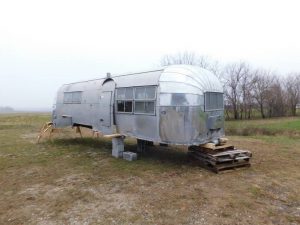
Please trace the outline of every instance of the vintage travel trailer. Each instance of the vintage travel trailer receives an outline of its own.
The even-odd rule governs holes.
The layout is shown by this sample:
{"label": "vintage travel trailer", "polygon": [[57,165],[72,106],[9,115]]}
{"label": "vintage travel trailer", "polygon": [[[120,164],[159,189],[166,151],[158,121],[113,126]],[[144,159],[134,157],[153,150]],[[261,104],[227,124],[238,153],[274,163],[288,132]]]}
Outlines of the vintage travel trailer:
{"label": "vintage travel trailer", "polygon": [[188,146],[188,153],[202,165],[217,172],[228,169],[249,166],[252,153],[247,150],[240,150],[227,143],[224,134],[224,112],[223,87],[214,74],[200,67],[188,65],[173,65],[156,70],[112,76],[108,74],[104,77],[97,79],[63,85],[58,91],[51,122],[45,126],[45,131],[52,127],[50,135],[54,129],[70,126],[79,128],[86,127],[96,132],[100,132],[107,137],[112,137],[112,155],[118,158],[131,159],[136,158],[136,153],[130,152],[124,152],[124,137],[137,137],[137,152],[143,152],[148,144],[155,142],[163,144],[172,144]]}
{"label": "vintage travel trailer", "polygon": [[214,74],[200,67],[188,65],[173,65],[157,70],[118,75],[109,75],[98,79],[72,83],[63,85],[58,91],[52,117],[53,127],[78,126],[87,127],[107,135],[117,133],[126,136],[134,137],[141,140],[170,144],[186,145],[190,146],[203,144],[211,142],[217,143],[220,137],[224,136],[224,118],[223,87]]}

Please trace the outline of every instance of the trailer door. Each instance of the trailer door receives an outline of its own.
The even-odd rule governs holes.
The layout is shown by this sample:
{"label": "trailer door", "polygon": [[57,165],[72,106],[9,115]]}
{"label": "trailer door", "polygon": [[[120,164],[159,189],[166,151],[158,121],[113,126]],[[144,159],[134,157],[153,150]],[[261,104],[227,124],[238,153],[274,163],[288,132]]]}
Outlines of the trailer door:
{"label": "trailer door", "polygon": [[114,98],[115,82],[113,80],[109,80],[105,82],[104,83],[100,94],[99,115],[100,131],[104,133],[105,134],[112,134],[113,132],[113,121],[114,115],[113,117],[114,112],[113,108]]}
{"label": "trailer door", "polygon": [[104,91],[106,92],[102,92],[101,96],[100,107],[100,126],[103,127],[109,128],[111,125],[112,104],[112,92],[110,91]]}

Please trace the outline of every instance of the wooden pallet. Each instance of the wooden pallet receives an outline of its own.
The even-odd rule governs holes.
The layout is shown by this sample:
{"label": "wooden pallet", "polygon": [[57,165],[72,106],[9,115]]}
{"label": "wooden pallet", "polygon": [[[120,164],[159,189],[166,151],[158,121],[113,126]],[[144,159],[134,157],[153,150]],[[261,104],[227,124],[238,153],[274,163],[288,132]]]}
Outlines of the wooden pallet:
{"label": "wooden pallet", "polygon": [[233,169],[243,167],[250,167],[250,160],[252,156],[251,152],[247,150],[243,150],[235,149],[234,146],[228,146],[228,145],[221,149],[221,146],[214,150],[200,147],[198,146],[193,146],[189,149],[189,153],[193,158],[197,159],[200,165],[213,171],[217,173],[221,171]]}

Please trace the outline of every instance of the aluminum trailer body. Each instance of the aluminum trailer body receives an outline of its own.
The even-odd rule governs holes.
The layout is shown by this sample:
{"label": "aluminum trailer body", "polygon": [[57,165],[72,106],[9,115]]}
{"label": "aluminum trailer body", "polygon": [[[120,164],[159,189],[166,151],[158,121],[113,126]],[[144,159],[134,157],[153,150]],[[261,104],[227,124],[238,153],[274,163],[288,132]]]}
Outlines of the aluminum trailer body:
{"label": "aluminum trailer body", "polygon": [[187,65],[173,65],[157,70],[113,76],[109,75],[98,79],[66,84],[59,89],[52,115],[52,121],[55,127],[78,126],[88,127],[107,135],[117,133],[126,136],[134,137],[138,139],[162,143],[192,146],[204,144],[210,142],[217,142],[219,138],[224,137],[224,116],[223,87],[214,74],[200,67]]}

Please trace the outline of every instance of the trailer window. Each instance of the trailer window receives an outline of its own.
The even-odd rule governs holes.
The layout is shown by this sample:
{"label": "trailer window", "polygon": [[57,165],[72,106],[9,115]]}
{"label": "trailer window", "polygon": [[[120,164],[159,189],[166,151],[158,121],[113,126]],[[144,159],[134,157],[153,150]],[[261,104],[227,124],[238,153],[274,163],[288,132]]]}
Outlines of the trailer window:
{"label": "trailer window", "polygon": [[205,95],[205,111],[218,110],[222,110],[224,106],[223,103],[223,93],[211,92],[206,92]]}
{"label": "trailer window", "polygon": [[161,93],[160,96],[160,106],[197,106],[204,105],[204,97],[203,95],[184,93]]}
{"label": "trailer window", "polygon": [[154,106],[154,102],[152,101],[148,101],[146,102],[135,102],[135,112],[137,113],[154,114],[155,110],[154,112],[155,107]]}
{"label": "trailer window", "polygon": [[155,114],[155,103],[156,91],[156,87],[154,86],[146,86],[142,87],[136,87],[134,91],[135,95],[134,102],[134,112],[138,114],[140,113],[143,114]]}
{"label": "trailer window", "polygon": [[126,88],[118,88],[116,93],[117,111],[117,112],[128,113],[132,113],[134,107],[134,112],[137,114],[155,114],[155,105],[156,91],[156,87],[154,86],[142,86],[144,87]]}
{"label": "trailer window", "polygon": [[118,89],[117,90],[117,99],[120,100],[132,100],[133,98],[133,88],[120,88]]}
{"label": "trailer window", "polygon": [[117,112],[132,113],[133,111],[133,88],[121,88],[117,89],[116,97],[117,101]]}
{"label": "trailer window", "polygon": [[135,90],[135,99],[155,99],[155,95],[156,87],[154,86],[150,86],[146,87],[136,87]]}
{"label": "trailer window", "polygon": [[64,98],[63,102],[69,104],[80,104],[82,99],[82,91],[77,91],[73,92],[64,92]]}
{"label": "trailer window", "polygon": [[118,100],[117,103],[117,111],[120,112],[128,112],[128,113],[132,112],[132,101],[126,101]]}
{"label": "trailer window", "polygon": [[145,99],[145,87],[138,87],[136,88],[135,89],[135,99]]}
{"label": "trailer window", "polygon": [[117,100],[117,111],[120,112],[124,112],[124,109],[125,101],[123,101]]}
{"label": "trailer window", "polygon": [[125,101],[124,112],[130,112],[134,111],[132,109],[132,105],[133,107],[132,101]]}
{"label": "trailer window", "polygon": [[69,93],[64,93],[64,103],[72,103],[72,93],[71,92]]}

